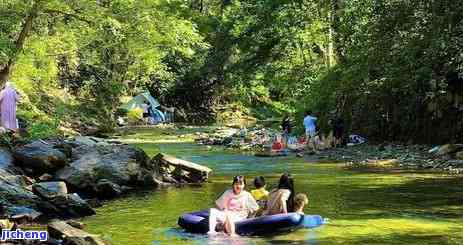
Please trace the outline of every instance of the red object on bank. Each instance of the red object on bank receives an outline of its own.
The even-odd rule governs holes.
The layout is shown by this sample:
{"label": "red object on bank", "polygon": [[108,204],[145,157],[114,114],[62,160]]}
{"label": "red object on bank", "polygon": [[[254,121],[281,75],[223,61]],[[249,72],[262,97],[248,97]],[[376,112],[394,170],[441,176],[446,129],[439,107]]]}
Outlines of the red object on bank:
{"label": "red object on bank", "polygon": [[274,142],[272,145],[272,150],[276,150],[277,151],[282,149],[283,147],[282,143],[280,142]]}

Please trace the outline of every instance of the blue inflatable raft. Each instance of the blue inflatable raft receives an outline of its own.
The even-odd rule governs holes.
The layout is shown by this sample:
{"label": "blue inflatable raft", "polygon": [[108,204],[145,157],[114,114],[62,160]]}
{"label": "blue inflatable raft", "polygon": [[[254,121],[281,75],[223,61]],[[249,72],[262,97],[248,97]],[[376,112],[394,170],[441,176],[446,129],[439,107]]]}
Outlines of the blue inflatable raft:
{"label": "blue inflatable raft", "polygon": [[[291,232],[303,228],[312,228],[317,227],[323,224],[323,218],[318,215],[304,215],[297,213],[290,213],[286,214],[280,214],[248,219],[236,223],[236,233],[240,235],[258,235],[258,236]],[[196,233],[208,233],[208,227],[209,210],[204,210],[185,214],[179,217],[178,221],[178,225],[189,232]]]}

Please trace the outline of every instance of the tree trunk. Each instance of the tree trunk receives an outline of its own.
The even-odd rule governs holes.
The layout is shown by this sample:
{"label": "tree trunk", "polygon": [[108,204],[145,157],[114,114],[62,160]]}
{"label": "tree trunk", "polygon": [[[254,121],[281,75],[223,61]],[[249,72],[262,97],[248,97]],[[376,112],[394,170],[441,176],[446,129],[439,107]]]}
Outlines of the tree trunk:
{"label": "tree trunk", "polygon": [[33,25],[34,21],[37,17],[40,8],[41,0],[36,0],[33,4],[31,9],[25,19],[18,37],[15,43],[14,51],[6,64],[0,72],[0,86],[2,87],[6,80],[10,74],[17,57],[22,50],[26,39],[29,35]]}

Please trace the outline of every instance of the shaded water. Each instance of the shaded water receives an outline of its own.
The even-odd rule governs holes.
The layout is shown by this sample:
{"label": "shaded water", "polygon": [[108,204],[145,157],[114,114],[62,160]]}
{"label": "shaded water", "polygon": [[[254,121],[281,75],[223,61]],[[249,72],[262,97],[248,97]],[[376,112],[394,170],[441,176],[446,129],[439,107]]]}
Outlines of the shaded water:
{"label": "shaded water", "polygon": [[[463,179],[449,176],[423,173],[371,173],[346,171],[338,164],[321,163],[315,164],[293,156],[273,158],[258,158],[248,154],[236,153],[194,144],[187,138],[179,139],[174,135],[164,135],[155,130],[146,130],[124,137],[127,141],[138,145],[152,155],[159,151],[211,167],[214,171],[211,182],[198,187],[169,188],[157,191],[147,191],[130,195],[125,198],[108,202],[102,207],[97,209],[97,215],[84,219],[88,232],[101,234],[114,244],[280,244],[284,243],[301,244],[463,244]],[[232,176],[238,174],[247,176],[249,184],[246,189],[251,189],[252,180],[257,174],[266,177],[270,189],[277,181],[280,174],[286,170],[295,176],[296,192],[306,192],[309,197],[309,203],[304,212],[308,214],[318,214],[330,218],[331,223],[315,229],[297,231],[290,234],[272,237],[250,237],[229,238],[224,236],[211,239],[204,235],[196,235],[183,232],[176,224],[178,216],[183,213],[211,207],[214,201],[230,184]]]}

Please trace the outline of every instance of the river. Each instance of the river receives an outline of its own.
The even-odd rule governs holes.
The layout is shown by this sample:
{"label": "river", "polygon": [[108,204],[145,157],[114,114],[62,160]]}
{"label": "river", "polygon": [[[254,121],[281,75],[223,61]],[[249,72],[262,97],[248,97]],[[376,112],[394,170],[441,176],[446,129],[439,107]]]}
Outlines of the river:
{"label": "river", "polygon": [[[103,206],[96,209],[97,215],[83,219],[89,232],[99,234],[113,244],[308,244],[463,244],[463,178],[441,174],[418,172],[365,172],[345,170],[342,163],[314,163],[295,156],[268,158],[255,157],[250,154],[228,151],[216,146],[212,148],[195,144],[190,137],[179,138],[178,134],[204,130],[204,128],[193,129],[189,128],[181,130],[139,130],[135,133],[121,137],[124,141],[140,146],[151,156],[160,151],[210,167],[214,171],[209,182],[201,186],[174,187],[153,191],[140,191],[116,200],[105,202]],[[246,237],[230,238],[223,236],[209,238],[205,235],[197,235],[184,232],[177,225],[178,216],[183,213],[211,207],[216,199],[231,183],[232,177],[239,174],[247,177],[248,184],[246,189],[252,189],[252,179],[258,175],[265,176],[270,190],[277,182],[282,172],[289,172],[294,176],[296,192],[305,192],[309,198],[309,204],[304,210],[306,214],[318,214],[330,219],[330,223],[318,228],[301,230],[285,235],[270,237]]]}

